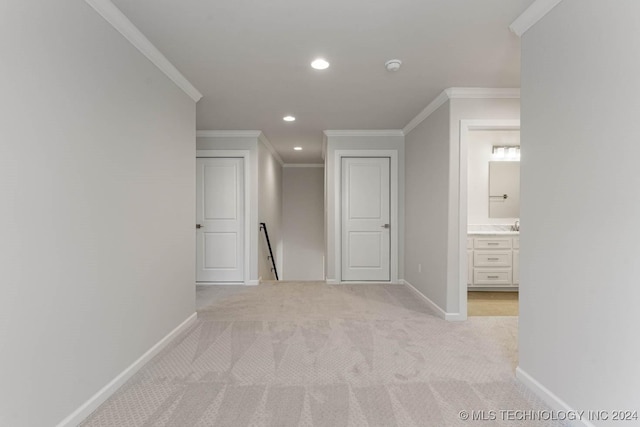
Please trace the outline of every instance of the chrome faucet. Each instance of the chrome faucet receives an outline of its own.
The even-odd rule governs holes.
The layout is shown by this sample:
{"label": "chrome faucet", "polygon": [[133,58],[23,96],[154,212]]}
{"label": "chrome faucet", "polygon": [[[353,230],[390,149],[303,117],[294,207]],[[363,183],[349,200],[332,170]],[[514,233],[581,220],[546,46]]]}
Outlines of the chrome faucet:
{"label": "chrome faucet", "polygon": [[520,229],[520,221],[518,220],[517,219],[512,227],[514,231],[518,231],[519,233]]}

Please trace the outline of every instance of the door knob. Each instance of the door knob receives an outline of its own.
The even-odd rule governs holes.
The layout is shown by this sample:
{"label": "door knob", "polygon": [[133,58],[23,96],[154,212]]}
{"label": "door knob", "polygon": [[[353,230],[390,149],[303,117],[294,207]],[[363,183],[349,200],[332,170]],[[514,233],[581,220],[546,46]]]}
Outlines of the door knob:
{"label": "door knob", "polygon": [[390,227],[390,224],[385,224],[380,227],[387,229],[391,228]]}
{"label": "door knob", "polygon": [[196,224],[196,229],[198,229],[203,228],[201,224]]}

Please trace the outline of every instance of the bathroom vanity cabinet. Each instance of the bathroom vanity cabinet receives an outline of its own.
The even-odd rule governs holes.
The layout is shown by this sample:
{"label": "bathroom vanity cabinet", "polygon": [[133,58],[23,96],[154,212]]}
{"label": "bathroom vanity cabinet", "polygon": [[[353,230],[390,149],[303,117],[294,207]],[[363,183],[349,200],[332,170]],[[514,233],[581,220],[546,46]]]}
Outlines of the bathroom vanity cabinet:
{"label": "bathroom vanity cabinet", "polygon": [[488,234],[468,234],[467,247],[468,285],[470,289],[493,288],[502,288],[517,289],[519,285],[519,237],[518,233],[504,234]]}

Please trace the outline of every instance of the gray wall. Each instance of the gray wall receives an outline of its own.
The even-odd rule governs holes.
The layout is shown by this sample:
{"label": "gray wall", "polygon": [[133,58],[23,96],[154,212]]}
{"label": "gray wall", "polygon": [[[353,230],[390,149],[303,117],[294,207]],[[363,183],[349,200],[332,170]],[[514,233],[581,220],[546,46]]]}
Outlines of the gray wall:
{"label": "gray wall", "polygon": [[638,117],[640,113],[640,60],[637,54],[640,48],[640,3],[635,0],[608,2],[596,0],[564,0],[522,37],[522,207],[519,368],[572,407],[578,409],[638,409],[638,391],[640,387],[640,343],[636,329],[640,322],[639,250],[640,187],[638,131]]}
{"label": "gray wall", "polygon": [[4,1],[0,7],[0,50],[2,54],[0,96],[0,283],[0,426],[52,426],[64,419],[194,312],[194,213],[195,103],[83,1]]}
{"label": "gray wall", "polygon": [[[258,176],[259,189],[258,193],[259,207],[259,222],[266,223],[278,271],[282,272],[283,246],[281,227],[282,215],[282,167],[263,143],[258,143]],[[259,241],[259,252],[258,275],[264,280],[275,280],[275,275],[271,270],[271,262],[268,258],[269,252],[264,233],[260,234]]]}
{"label": "gray wall", "polygon": [[[449,165],[447,161],[449,154],[449,134],[450,102],[446,102],[405,137],[406,162],[405,171],[406,199],[405,214],[405,279],[412,285],[444,310],[447,303],[447,244],[448,200],[449,196],[448,185]],[[422,264],[422,273],[418,269],[418,264]]]}
{"label": "gray wall", "polygon": [[[454,98],[444,104],[406,136],[406,216],[405,279],[453,318],[462,319],[466,314],[460,303],[460,266],[466,259],[460,260],[459,234],[460,198],[460,120],[519,120],[520,99],[464,99]],[[422,264],[422,273],[418,272],[418,264]]]}
{"label": "gray wall", "polygon": [[287,280],[324,280],[324,167],[285,167],[283,173],[283,220],[284,260],[283,277]]}

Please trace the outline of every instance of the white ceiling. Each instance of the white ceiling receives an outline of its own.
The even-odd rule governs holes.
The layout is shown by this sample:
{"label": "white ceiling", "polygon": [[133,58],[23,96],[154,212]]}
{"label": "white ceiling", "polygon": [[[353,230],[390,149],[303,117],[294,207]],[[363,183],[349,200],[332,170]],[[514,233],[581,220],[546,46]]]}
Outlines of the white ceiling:
{"label": "white ceiling", "polygon": [[[197,129],[202,130],[262,130],[287,163],[321,163],[322,131],[326,129],[401,129],[446,87],[519,87],[520,40],[507,28],[534,0],[112,0],[120,9],[185,76],[204,96],[197,105]],[[308,64],[319,55],[330,61],[331,67],[324,71],[313,70]],[[385,70],[384,61],[395,58],[403,60],[401,71],[390,73]],[[289,113],[298,119],[290,124],[281,119]],[[304,146],[304,151],[292,151],[295,145]]]}

